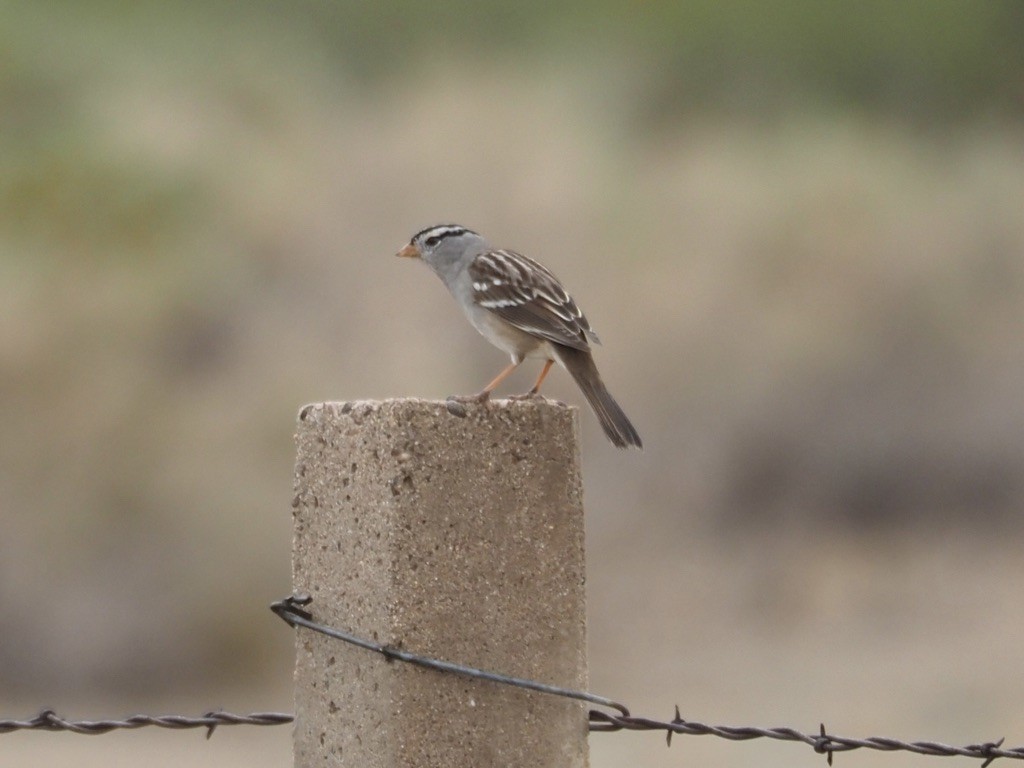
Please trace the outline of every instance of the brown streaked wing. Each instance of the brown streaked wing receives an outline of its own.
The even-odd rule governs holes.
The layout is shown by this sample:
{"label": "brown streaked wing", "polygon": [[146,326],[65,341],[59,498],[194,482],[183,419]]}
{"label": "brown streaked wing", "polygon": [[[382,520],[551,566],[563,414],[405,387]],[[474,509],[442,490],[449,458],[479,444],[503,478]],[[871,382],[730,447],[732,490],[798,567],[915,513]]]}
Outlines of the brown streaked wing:
{"label": "brown streaked wing", "polygon": [[584,315],[552,273],[542,265],[517,252],[506,250],[495,250],[480,254],[467,267],[473,284],[474,303],[493,312],[520,330],[556,343],[583,350],[589,349],[589,341],[599,342]]}

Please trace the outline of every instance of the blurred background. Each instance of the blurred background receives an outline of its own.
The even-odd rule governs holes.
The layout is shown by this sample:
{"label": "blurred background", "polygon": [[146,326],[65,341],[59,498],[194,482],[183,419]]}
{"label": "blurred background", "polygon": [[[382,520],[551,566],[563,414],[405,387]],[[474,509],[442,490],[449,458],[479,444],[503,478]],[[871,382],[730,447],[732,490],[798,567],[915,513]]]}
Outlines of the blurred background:
{"label": "blurred background", "polygon": [[[190,0],[0,3],[0,717],[28,716],[48,705],[71,717],[291,709],[292,634],[266,607],[289,591],[294,416],[304,402],[476,392],[506,361],[466,324],[430,270],[391,256],[417,229],[454,220],[544,262],[563,278],[605,342],[596,355],[606,381],[645,437],[644,454],[614,451],[564,372],[551,376],[546,394],[581,406],[588,527],[591,688],[647,715],[735,725],[790,726],[856,736],[1024,744],[1021,518],[1024,490],[1024,7],[1018,0],[836,3],[817,0],[650,2],[194,2]],[[291,765],[289,728],[181,734],[143,731],[95,739],[40,733],[3,736],[0,765]],[[592,766],[815,765],[822,759],[795,745],[680,738],[669,751],[658,734],[593,735]],[[919,765],[927,757],[857,754],[857,766]],[[527,365],[506,391],[526,390],[537,371]]]}

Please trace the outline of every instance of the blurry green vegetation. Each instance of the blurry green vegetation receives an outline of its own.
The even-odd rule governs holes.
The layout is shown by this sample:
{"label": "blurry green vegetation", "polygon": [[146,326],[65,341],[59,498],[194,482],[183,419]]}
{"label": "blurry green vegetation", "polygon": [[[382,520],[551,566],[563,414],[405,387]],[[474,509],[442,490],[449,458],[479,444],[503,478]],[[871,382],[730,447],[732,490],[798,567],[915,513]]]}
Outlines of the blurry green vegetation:
{"label": "blurry green vegetation", "polygon": [[[1024,5],[1016,0],[970,3],[955,0],[843,3],[804,0],[767,4],[755,0],[630,3],[612,2],[419,2],[415,0],[277,3],[263,0],[246,4],[176,0],[146,5],[108,0],[5,4],[0,9],[0,232],[10,242],[72,248],[77,258],[157,257],[164,237],[175,238],[211,189],[200,168],[173,162],[158,168],[109,140],[111,121],[132,122],[132,113],[115,114],[104,100],[130,79],[165,96],[183,83],[217,101],[215,108],[252,126],[291,114],[290,90],[314,77],[325,78],[320,88],[344,89],[370,97],[431,63],[451,61],[536,69],[538,60],[593,68],[597,82],[616,91],[609,100],[626,122],[627,133],[684,114],[710,109],[753,115],[808,107],[874,110],[892,118],[946,126],[965,120],[1019,117],[1024,101]],[[6,248],[1,258],[16,258],[18,249]]]}
{"label": "blurry green vegetation", "polygon": [[808,0],[780,3],[763,3],[752,0],[726,3],[700,0],[682,3],[656,3],[634,28],[631,15],[620,17],[618,28],[628,31],[633,45],[653,50],[661,80],[653,86],[666,110],[680,110],[726,100],[730,108],[788,106],[794,98],[836,106],[861,107],[926,119],[961,117],[989,109],[1020,111],[1024,101],[1024,6],[1015,2],[966,3],[955,0],[916,0],[894,3],[881,0],[853,3]]}
{"label": "blurry green vegetation", "polygon": [[262,0],[246,4],[178,0],[150,5],[105,0],[7,4],[0,9],[0,230],[7,237],[95,243],[108,258],[119,245],[134,253],[151,252],[160,231],[175,232],[203,192],[197,167],[155,173],[101,138],[111,120],[132,121],[132,114],[107,114],[100,100],[131,78],[151,83],[155,93],[185,82],[206,89],[221,109],[255,124],[289,112],[288,91],[312,75],[372,98],[391,83],[439,61],[534,69],[538,60],[593,68],[597,82],[617,91],[610,101],[627,121],[626,131],[709,108],[744,116],[812,108],[863,110],[929,126],[951,126],[965,120],[1017,119],[1024,109],[1024,5],[1016,0],[970,3],[959,0],[868,1],[854,4],[803,0],[766,4],[754,0],[629,3],[615,2],[419,2],[415,0],[279,3]]}
{"label": "blurry green vegetation", "polygon": [[464,55],[475,57],[583,56],[595,63],[619,60],[642,71],[644,86],[635,93],[638,101],[669,113],[715,105],[759,109],[790,105],[792,99],[901,112],[920,119],[941,118],[989,110],[1021,112],[1024,97],[1024,5],[1014,0],[971,3],[960,0],[869,0],[857,3],[811,0],[765,3],[757,0],[629,2],[468,2],[460,0],[427,4],[408,0],[390,3],[365,2],[307,3],[308,22],[346,69],[370,76],[411,70],[424,58]]}
{"label": "blurry green vegetation", "polygon": [[59,66],[61,57],[88,46],[87,66],[123,65],[122,54],[174,59],[178,66],[199,70],[251,44],[330,64],[340,75],[373,88],[384,78],[411,74],[426,61],[442,59],[523,62],[536,58],[580,57],[594,65],[632,69],[637,77],[636,100],[657,115],[714,106],[759,110],[788,108],[794,100],[896,112],[923,121],[989,113],[1020,114],[1024,106],[1024,6],[1016,0],[928,0],[841,2],[810,0],[764,3],[753,0],[630,3],[575,0],[559,3],[449,0],[429,3],[407,0],[389,2],[308,0],[286,4],[260,0],[242,6],[220,0],[211,3],[179,0],[148,6],[109,0],[6,5],[0,11],[9,56],[14,55],[15,78],[33,77],[34,65]]}

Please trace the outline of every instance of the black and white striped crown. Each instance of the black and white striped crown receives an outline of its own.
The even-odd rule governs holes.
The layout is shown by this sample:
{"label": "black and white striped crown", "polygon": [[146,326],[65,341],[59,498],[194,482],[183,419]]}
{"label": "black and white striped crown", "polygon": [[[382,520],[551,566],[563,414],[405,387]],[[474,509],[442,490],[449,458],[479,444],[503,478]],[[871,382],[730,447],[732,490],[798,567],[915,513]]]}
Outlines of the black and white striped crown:
{"label": "black and white striped crown", "polygon": [[443,240],[452,237],[456,237],[468,234],[479,236],[477,233],[461,225],[448,223],[450,224],[440,224],[425,228],[413,236],[412,242],[417,243],[421,243],[429,247],[434,247]]}

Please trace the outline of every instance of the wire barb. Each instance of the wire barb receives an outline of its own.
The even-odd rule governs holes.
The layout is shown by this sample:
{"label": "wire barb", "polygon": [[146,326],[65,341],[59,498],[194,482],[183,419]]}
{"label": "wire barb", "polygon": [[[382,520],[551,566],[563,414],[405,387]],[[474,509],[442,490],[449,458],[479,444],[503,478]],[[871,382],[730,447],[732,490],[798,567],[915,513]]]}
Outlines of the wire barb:
{"label": "wire barb", "polygon": [[818,739],[814,746],[815,751],[820,754],[825,754],[827,757],[827,762],[829,766],[833,766],[833,759],[834,751],[831,747],[831,740],[826,731],[824,724],[820,722],[820,734]]}
{"label": "wire barb", "polygon": [[1001,737],[998,741],[985,743],[976,745],[971,745],[967,748],[973,748],[978,750],[986,757],[982,764],[981,768],[987,768],[997,757],[1004,756],[996,753],[1005,741],[1005,737]]}
{"label": "wire barb", "polygon": [[671,748],[671,743],[672,735],[676,732],[675,728],[682,725],[686,722],[681,718],[678,703],[675,706],[675,716],[669,725],[674,726],[666,730],[666,746]]}

